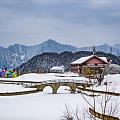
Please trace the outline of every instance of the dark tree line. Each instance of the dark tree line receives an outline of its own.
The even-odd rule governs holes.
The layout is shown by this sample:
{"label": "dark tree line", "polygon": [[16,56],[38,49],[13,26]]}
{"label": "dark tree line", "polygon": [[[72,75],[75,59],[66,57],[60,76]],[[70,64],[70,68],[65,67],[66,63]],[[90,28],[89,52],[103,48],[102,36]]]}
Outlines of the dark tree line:
{"label": "dark tree line", "polygon": [[[74,61],[80,58],[80,57],[84,57],[87,56],[92,55],[92,52],[84,51],[80,51],[75,53],[69,52],[65,51],[67,52],[59,53],[61,54],[55,53],[43,53],[35,56],[30,59],[25,63],[24,63],[18,67],[16,68],[15,69],[19,72],[17,73],[31,72],[35,72],[39,70],[45,71],[43,72],[49,71],[49,69],[53,66],[63,66],[61,65],[65,66],[65,71],[70,71],[70,64]],[[112,59],[116,64],[120,65],[120,57],[107,53],[99,52],[97,52],[96,55],[100,57],[100,56],[103,57],[107,57],[108,60]]]}

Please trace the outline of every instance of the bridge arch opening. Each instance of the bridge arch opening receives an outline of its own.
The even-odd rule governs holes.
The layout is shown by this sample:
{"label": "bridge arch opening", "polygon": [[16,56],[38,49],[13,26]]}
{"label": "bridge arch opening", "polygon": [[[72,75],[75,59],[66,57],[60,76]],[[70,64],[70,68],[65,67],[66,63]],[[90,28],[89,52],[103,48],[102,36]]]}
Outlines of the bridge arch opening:
{"label": "bridge arch opening", "polygon": [[71,93],[71,87],[69,86],[60,86],[57,90],[58,95],[59,94],[63,93],[67,94],[65,93]]}
{"label": "bridge arch opening", "polygon": [[54,89],[53,88],[52,86],[45,86],[43,89],[44,94],[45,93],[52,94]]}

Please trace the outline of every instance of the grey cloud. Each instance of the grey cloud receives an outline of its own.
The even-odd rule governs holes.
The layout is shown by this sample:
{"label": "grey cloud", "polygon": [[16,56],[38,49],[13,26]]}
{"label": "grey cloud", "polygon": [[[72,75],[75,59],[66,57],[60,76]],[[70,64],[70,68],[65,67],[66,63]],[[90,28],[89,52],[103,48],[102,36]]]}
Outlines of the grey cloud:
{"label": "grey cloud", "polygon": [[[93,0],[40,0],[5,0],[0,2],[0,36],[0,40],[3,46],[6,46],[11,44],[18,43],[27,45],[38,44],[47,39],[52,38],[59,41],[63,43],[83,46],[89,45],[93,43],[96,44],[100,44],[106,42],[112,44],[115,42],[120,42],[119,38],[120,24],[120,7],[119,9],[120,1],[118,0],[99,0],[101,1]],[[5,40],[9,44],[5,45]]]}

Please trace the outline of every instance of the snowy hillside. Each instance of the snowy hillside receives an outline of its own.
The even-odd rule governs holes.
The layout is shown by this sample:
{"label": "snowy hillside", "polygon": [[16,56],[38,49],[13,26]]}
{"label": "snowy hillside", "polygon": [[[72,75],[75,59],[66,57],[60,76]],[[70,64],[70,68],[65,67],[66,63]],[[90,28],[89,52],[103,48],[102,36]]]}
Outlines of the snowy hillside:
{"label": "snowy hillside", "polygon": [[[25,63],[21,65],[17,68],[15,69],[19,72],[17,73],[31,72],[35,72],[39,70],[45,71],[49,71],[50,68],[54,66],[61,66],[63,65],[65,69],[65,71],[70,71],[70,67],[72,62],[82,57],[84,57],[92,55],[92,52],[84,51],[80,51],[75,53],[68,52],[64,52],[59,54],[55,53],[45,53],[35,56]],[[100,57],[107,57],[108,60],[111,59],[117,64],[120,65],[120,57],[115,56],[110,54],[108,54],[101,52],[97,52],[96,55]]]}

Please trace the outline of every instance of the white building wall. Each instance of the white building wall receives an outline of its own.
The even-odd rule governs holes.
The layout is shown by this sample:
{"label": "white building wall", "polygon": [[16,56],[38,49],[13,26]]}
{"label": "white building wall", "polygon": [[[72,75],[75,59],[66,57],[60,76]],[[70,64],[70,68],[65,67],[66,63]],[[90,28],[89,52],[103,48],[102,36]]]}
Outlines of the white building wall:
{"label": "white building wall", "polygon": [[64,73],[64,66],[55,66],[51,68],[50,67],[50,72],[60,73]]}

